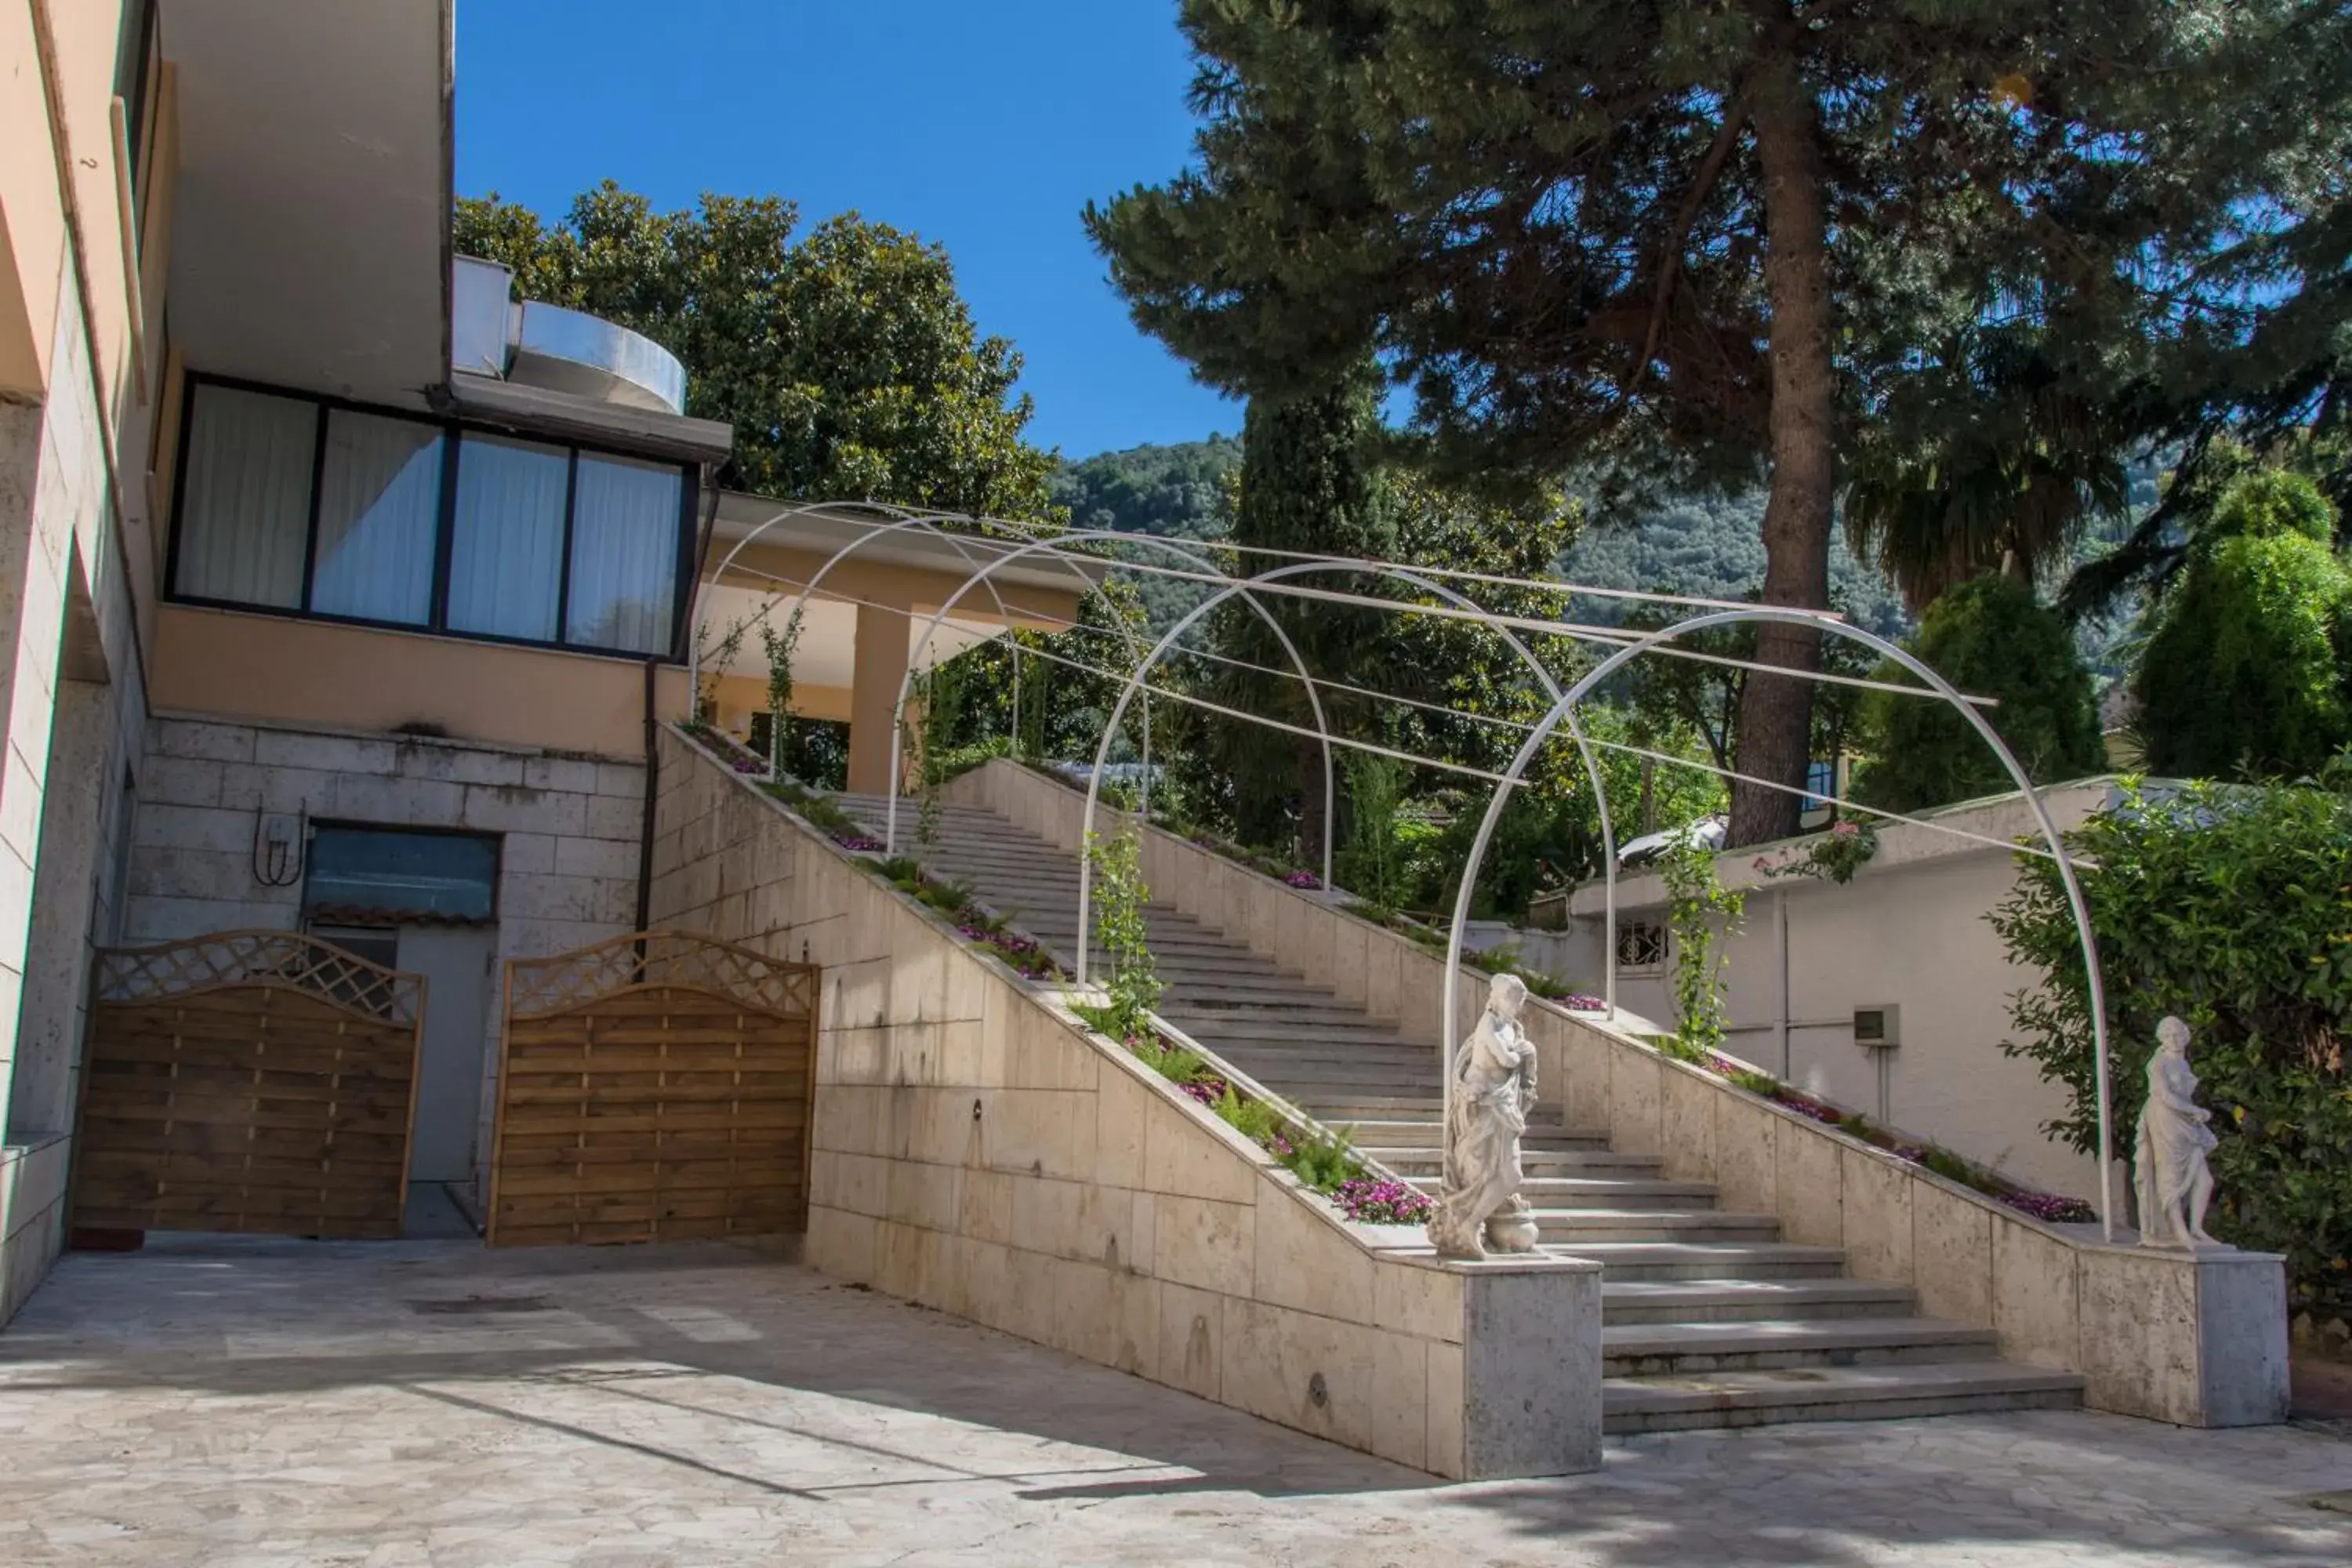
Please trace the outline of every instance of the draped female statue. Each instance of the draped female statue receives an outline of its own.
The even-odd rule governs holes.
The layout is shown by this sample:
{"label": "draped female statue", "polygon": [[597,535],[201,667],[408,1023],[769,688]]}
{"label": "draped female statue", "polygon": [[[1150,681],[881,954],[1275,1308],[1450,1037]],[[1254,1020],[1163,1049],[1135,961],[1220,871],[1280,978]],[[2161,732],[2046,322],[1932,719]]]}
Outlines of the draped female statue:
{"label": "draped female statue", "polygon": [[2158,1026],[2158,1048],[2147,1066],[2148,1096],[2139,1121],[2135,1161],[2135,1184],[2143,1246],[2176,1247],[2221,1247],[2204,1229],[2203,1219],[2214,1189],[2206,1157],[2219,1141],[2208,1124],[2211,1112],[2195,1102],[2197,1080],[2186,1057],[2191,1033],[2184,1021],[2168,1016]]}
{"label": "draped female statue", "polygon": [[1528,994],[1525,983],[1506,973],[1493,977],[1486,1010],[1454,1058],[1441,1192],[1427,1234],[1442,1256],[1459,1258],[1483,1258],[1489,1249],[1517,1254],[1533,1250],[1538,1237],[1519,1194],[1522,1179],[1520,1143],[1536,1095],[1536,1051],[1517,1021]]}

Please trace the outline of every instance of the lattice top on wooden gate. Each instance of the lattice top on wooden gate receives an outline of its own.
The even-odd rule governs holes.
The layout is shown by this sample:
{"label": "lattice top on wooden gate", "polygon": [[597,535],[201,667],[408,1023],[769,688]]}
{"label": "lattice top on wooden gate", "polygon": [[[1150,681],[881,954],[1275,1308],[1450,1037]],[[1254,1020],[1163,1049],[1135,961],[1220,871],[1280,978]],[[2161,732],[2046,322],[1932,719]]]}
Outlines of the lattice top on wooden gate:
{"label": "lattice top on wooden gate", "polygon": [[661,931],[622,937],[547,958],[512,961],[509,1018],[542,1016],[628,990],[656,987],[699,989],[746,1007],[785,1018],[811,1018],[815,1013],[818,968],[774,960],[752,949],[693,932]]}
{"label": "lattice top on wooden gate", "polygon": [[383,967],[318,938],[297,932],[247,930],[216,933],[153,947],[102,950],[98,955],[97,1002],[123,1003],[162,1001],[208,990],[244,985],[278,985],[310,994],[360,1016],[405,1027],[414,1026],[420,1015],[424,985],[420,975]]}

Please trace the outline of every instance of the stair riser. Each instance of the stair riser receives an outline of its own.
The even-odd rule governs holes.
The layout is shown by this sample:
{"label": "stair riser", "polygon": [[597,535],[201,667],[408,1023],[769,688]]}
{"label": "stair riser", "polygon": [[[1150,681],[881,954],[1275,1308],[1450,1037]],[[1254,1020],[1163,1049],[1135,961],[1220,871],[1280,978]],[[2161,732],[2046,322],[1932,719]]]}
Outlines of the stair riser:
{"label": "stair riser", "polygon": [[1696,1352],[1661,1355],[1604,1356],[1604,1376],[1691,1377],[1723,1372],[1906,1365],[1986,1360],[1994,1351],[1991,1335],[1981,1342],[1958,1343],[1841,1349],[1823,1347],[1767,1351],[1708,1352]]}
{"label": "stair riser", "polygon": [[1747,1305],[1734,1304],[1689,1306],[1660,1305],[1616,1305],[1603,1302],[1603,1327],[1706,1322],[1729,1322],[1796,1320],[1811,1321],[1884,1317],[1915,1311],[1915,1303],[1906,1296],[1882,1299],[1862,1299],[1810,1302],[1763,1301]]}
{"label": "stair riser", "polygon": [[[1585,1203],[1615,1210],[1679,1212],[1713,1206],[1713,1196],[1673,1192],[1647,1193],[1637,1190],[1547,1187],[1534,1181],[1523,1185],[1520,1195],[1531,1204],[1549,1207],[1572,1207]],[[1426,1195],[1434,1199],[1442,1184],[1438,1178],[1427,1176],[1406,1177],[1408,1183]]]}
{"label": "stair riser", "polygon": [[1834,1259],[1813,1261],[1722,1262],[1696,1260],[1626,1264],[1604,1263],[1603,1283],[1613,1281],[1785,1280],[1843,1279],[1843,1266]]}
{"label": "stair riser", "polygon": [[2034,1410],[2070,1410],[2081,1407],[2079,1392],[2053,1390],[2014,1393],[1947,1394],[1858,1401],[1829,1399],[1821,1404],[1608,1415],[1604,1417],[1603,1433],[1613,1436],[1675,1431],[1727,1429],[1802,1422],[1905,1419],[1946,1415]]}
{"label": "stair riser", "polygon": [[[1659,1163],[1601,1152],[1534,1156],[1522,1152],[1523,1173],[1532,1178],[1561,1177],[1637,1181],[1659,1175]],[[1368,1148],[1368,1151],[1396,1174],[1410,1181],[1439,1178],[1442,1174],[1442,1159],[1433,1148]]]}
{"label": "stair riser", "polygon": [[1778,1239],[1777,1226],[1730,1224],[1676,1226],[1667,1229],[1629,1218],[1622,1222],[1573,1219],[1538,1218],[1538,1229],[1540,1241],[1570,1249],[1578,1243],[1638,1243],[1667,1239],[1689,1243],[1725,1242],[1763,1243]]}

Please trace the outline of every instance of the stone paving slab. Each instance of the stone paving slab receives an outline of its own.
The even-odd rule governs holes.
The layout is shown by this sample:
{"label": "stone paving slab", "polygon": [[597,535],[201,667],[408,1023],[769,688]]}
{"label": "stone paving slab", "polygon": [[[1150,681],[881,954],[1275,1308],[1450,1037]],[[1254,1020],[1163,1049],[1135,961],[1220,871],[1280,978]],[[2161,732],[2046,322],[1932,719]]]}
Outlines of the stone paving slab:
{"label": "stone paving slab", "polygon": [[2313,1430],[2191,1432],[2096,1414],[2053,1413],[1647,1436],[1612,1442],[1602,1473],[1558,1480],[1453,1487],[1134,1379],[730,1247],[488,1251],[456,1241],[354,1244],[181,1240],[134,1255],[72,1255],[0,1338],[0,1563],[646,1568],[772,1563],[865,1564],[1118,1563],[1773,1565],[2352,1563],[2352,1515],[2310,1507],[2311,1496],[2352,1489],[2352,1441]]}

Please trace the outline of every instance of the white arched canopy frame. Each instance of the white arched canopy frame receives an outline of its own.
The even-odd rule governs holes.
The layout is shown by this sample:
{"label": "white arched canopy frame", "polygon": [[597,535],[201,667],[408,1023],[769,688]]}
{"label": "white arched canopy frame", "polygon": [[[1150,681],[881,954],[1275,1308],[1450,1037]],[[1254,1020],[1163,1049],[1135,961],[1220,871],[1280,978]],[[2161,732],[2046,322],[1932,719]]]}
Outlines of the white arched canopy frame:
{"label": "white arched canopy frame", "polygon": [[1904,668],[1966,719],[2015,782],[2054,861],[2074,921],[2086,972],[2094,1038],[2102,1236],[2113,1241],[2115,1206],[2109,1053],[2105,992],[2096,939],[2082,888],[2058,828],[2032,781],[2008,746],[1971,702],[1930,667],[1899,646],[1822,612],[1776,606],[1755,606],[1696,616],[1668,626],[1615,652],[1575,682],[1525,740],[1490,801],[1463,872],[1448,937],[1441,1017],[1441,1075],[1449,1127],[1453,1090],[1451,1075],[1452,1035],[1456,1027],[1460,968],[1473,888],[1503,809],[1540,747],[1601,683],[1631,660],[1678,637],[1711,627],[1750,621],[1807,626],[1858,642]]}
{"label": "white arched canopy frame", "polygon": [[[1292,663],[1307,694],[1321,746],[1325,790],[1323,881],[1329,885],[1333,843],[1332,806],[1336,796],[1336,772],[1331,737],[1314,677],[1288,634],[1247,585],[1255,579],[1237,579],[1221,572],[1198,552],[1166,540],[1113,530],[1082,530],[1040,539],[991,561],[956,590],[930,617],[911,658],[894,713],[891,769],[892,790],[886,814],[886,849],[896,852],[897,784],[902,764],[905,708],[915,671],[940,626],[972,587],[987,583],[995,571],[1033,553],[1058,554],[1070,561],[1100,559],[1073,555],[1063,547],[1077,542],[1112,542],[1157,549],[1178,557],[1225,584],[1216,601],[1238,595],[1268,627]],[[1149,705],[1145,714],[1144,807],[1148,817],[1149,757]],[[1124,708],[1124,699],[1106,728],[1098,755],[1104,754]],[[1197,612],[1184,620],[1186,626],[1198,617]]]}
{"label": "white arched canopy frame", "polygon": [[[1229,584],[1174,623],[1129,677],[1108,721],[1092,769],[1083,820],[1083,841],[1090,841],[1109,740],[1129,699],[1147,689],[1148,674],[1176,647],[1183,635],[1221,604],[1253,584],[1268,584],[1300,575],[1337,572],[1400,581],[1459,608],[1485,614],[1475,603],[1460,593],[1405,568],[1381,563],[1330,557],[1285,565]],[[1603,840],[1603,878],[1607,886],[1603,997],[1613,1017],[1616,984],[1614,947],[1616,847],[1604,781],[1594,752],[1571,712],[1566,721],[1593,791]],[[1563,694],[1554,676],[1508,626],[1493,626],[1555,705]],[[1084,939],[1090,906],[1091,860],[1082,857],[1079,879],[1077,983],[1087,983],[1087,943]],[[1329,842],[1334,801],[1327,792],[1324,888],[1332,886]],[[1409,612],[1413,606],[1397,604],[1387,608]]]}

